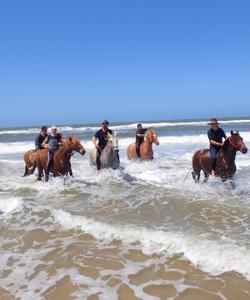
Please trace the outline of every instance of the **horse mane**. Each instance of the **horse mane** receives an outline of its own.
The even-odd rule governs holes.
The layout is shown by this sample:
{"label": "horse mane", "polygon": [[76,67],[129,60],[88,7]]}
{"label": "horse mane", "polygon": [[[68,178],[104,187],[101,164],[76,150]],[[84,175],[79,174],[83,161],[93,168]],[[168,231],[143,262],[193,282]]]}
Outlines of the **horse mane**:
{"label": "horse mane", "polygon": [[152,128],[148,128],[146,132],[145,131],[145,136],[146,136],[150,133],[155,133],[155,130]]}
{"label": "horse mane", "polygon": [[61,152],[67,150],[73,138],[74,139],[78,141],[80,141],[78,137],[75,135],[70,135],[70,136],[62,138],[62,141],[63,143],[59,150]]}
{"label": "horse mane", "polygon": [[223,144],[222,149],[225,153],[228,149],[229,145],[229,137],[227,137]]}

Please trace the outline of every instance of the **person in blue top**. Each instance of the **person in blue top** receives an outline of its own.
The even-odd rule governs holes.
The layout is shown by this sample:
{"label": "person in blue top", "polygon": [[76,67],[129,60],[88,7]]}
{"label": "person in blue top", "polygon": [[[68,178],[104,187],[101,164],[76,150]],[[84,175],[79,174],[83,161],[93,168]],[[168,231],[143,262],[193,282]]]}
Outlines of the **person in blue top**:
{"label": "person in blue top", "polygon": [[215,174],[217,158],[217,154],[223,145],[223,138],[226,139],[227,137],[223,129],[222,129],[218,126],[219,124],[218,119],[214,118],[212,118],[208,124],[209,125],[211,126],[207,133],[210,144],[210,151],[212,163],[212,176],[213,176],[217,175]]}
{"label": "person in blue top", "polygon": [[37,135],[35,139],[35,147],[36,151],[43,149],[44,149],[43,145],[42,145],[47,136],[47,126],[42,126],[40,131]]}
{"label": "person in blue top", "polygon": [[140,152],[140,146],[143,142],[144,140],[144,136],[146,132],[149,129],[147,128],[143,128],[141,123],[139,123],[137,124],[136,139],[136,152],[139,159],[141,155]]}
{"label": "person in blue top", "polygon": [[62,138],[61,134],[57,132],[57,128],[54,126],[52,126],[51,131],[51,132],[46,138],[43,143],[43,145],[48,144],[48,159],[46,168],[45,173],[45,181],[48,181],[49,177],[49,173],[53,162],[53,157],[55,153],[60,147],[62,143]]}
{"label": "person in blue top", "polygon": [[[94,143],[96,150],[97,148],[96,160],[97,168],[98,172],[99,172],[101,168],[101,164],[100,160],[101,154],[103,150],[106,146],[108,141],[108,135],[111,134],[109,135],[113,134],[113,132],[112,130],[108,128],[109,124],[110,123],[106,120],[105,119],[102,123],[102,125],[101,129],[96,132],[92,139],[93,145]],[[97,142],[98,140],[98,144]]]}

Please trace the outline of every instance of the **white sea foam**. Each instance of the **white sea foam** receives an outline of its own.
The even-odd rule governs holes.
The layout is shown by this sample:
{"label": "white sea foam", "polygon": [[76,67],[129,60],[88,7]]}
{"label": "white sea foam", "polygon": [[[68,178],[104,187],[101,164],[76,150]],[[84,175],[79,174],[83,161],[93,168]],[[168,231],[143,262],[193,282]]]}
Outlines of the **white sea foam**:
{"label": "white sea foam", "polygon": [[166,252],[172,255],[177,253],[181,253],[195,265],[200,267],[206,271],[216,275],[229,271],[235,271],[243,274],[246,278],[250,279],[250,252],[247,248],[239,246],[229,239],[223,238],[216,240],[209,240],[205,234],[202,235],[186,233],[168,232],[160,230],[152,230],[145,227],[140,227],[125,225],[113,225],[97,221],[81,216],[76,216],[62,210],[53,210],[53,214],[56,220],[63,228],[67,229],[78,228],[100,240],[105,240],[109,242],[115,239],[121,240],[125,244],[129,244],[139,242],[144,253],[148,254]]}
{"label": "white sea foam", "polygon": [[[12,212],[20,210],[22,207],[22,203],[23,205],[22,199],[18,198],[3,198],[5,199],[0,199],[0,212],[5,215],[12,213]],[[2,196],[1,196],[2,198],[4,197]],[[1,217],[1,213],[0,215]]]}
{"label": "white sea foam", "polygon": [[[159,136],[160,145],[179,145],[181,144],[189,146],[191,145],[195,145],[203,147],[208,145],[208,140],[206,134],[201,134],[197,135],[185,135],[175,136],[171,135],[167,136]],[[9,143],[0,143],[0,154],[20,153],[24,153],[30,149],[34,149],[34,142],[13,142]],[[118,134],[119,144],[119,148],[127,147],[129,144],[134,142],[134,138],[127,137],[125,138],[119,138]],[[85,148],[89,150],[93,149],[93,144],[91,140],[83,140],[81,141]],[[250,132],[241,132],[242,137],[244,137],[245,144],[250,143]]]}
{"label": "white sea foam", "polygon": [[[146,127],[152,127],[152,126],[156,128],[167,127],[193,126],[205,126],[207,125],[207,121],[169,121],[167,122],[164,121],[160,122],[146,122],[142,124]],[[36,127],[30,127],[32,128],[27,128],[17,129],[19,128],[8,129],[4,130],[3,128],[0,132],[0,135],[7,134],[15,134],[13,135],[21,134],[34,134],[38,132],[39,132],[40,128]],[[99,126],[87,125],[83,126],[79,126],[77,127],[69,126],[58,126],[58,130],[61,131],[83,131],[81,132],[89,131],[93,131],[97,130],[101,127]],[[130,124],[113,125],[111,124],[110,128],[117,131],[122,130],[120,131],[136,129],[137,123],[128,123]],[[250,119],[236,119],[234,120],[223,120],[222,119],[221,124],[245,124],[250,123]]]}

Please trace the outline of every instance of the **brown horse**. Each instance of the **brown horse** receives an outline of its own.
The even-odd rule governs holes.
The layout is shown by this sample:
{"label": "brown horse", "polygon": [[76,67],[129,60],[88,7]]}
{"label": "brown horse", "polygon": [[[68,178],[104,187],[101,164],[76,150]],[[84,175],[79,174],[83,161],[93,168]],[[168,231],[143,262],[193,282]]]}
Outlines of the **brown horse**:
{"label": "brown horse", "polygon": [[23,177],[33,174],[35,170],[37,165],[36,162],[37,153],[39,153],[35,150],[30,150],[26,152],[23,158],[25,163],[25,171]]}
{"label": "brown horse", "polygon": [[[217,155],[216,172],[216,176],[220,177],[222,180],[224,182],[232,179],[236,171],[235,159],[236,157],[236,152],[239,151],[244,154],[246,154],[248,150],[246,146],[243,141],[243,140],[238,131],[235,133],[231,130],[231,136],[226,139],[222,147],[219,151]],[[208,149],[201,149],[196,152],[193,157],[193,173],[192,171],[193,178],[197,183],[200,179],[200,174],[202,170],[205,176],[204,182],[207,182],[210,174],[211,176],[212,168],[211,156]]]}
{"label": "brown horse", "polygon": [[[55,152],[53,159],[53,163],[51,169],[51,173],[52,173],[54,177],[59,176],[68,175],[69,172],[71,172],[71,164],[70,160],[72,155],[74,151],[79,153],[83,156],[86,152],[85,148],[84,148],[79,139],[79,138],[73,135],[74,136],[69,136],[67,140],[65,141],[60,149]],[[37,180],[41,180],[43,172],[46,168],[47,164],[48,149],[43,149],[37,152],[37,154],[36,161],[38,169],[38,175]]]}
{"label": "brown horse", "polygon": [[[144,142],[140,145],[140,153],[141,155],[140,160],[152,160],[153,158],[153,149],[152,144],[155,143],[153,144],[159,145],[159,143],[157,135],[155,131],[151,129],[148,129],[145,134]],[[127,155],[128,159],[138,159],[138,157],[136,151],[136,147],[135,143],[131,143],[133,144],[130,144],[127,151]]]}

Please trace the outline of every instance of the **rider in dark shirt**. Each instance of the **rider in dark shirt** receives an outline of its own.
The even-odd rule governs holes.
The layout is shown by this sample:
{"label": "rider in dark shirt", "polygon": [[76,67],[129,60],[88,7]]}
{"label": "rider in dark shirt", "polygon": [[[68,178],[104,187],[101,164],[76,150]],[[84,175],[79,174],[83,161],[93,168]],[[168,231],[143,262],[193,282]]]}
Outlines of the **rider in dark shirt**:
{"label": "rider in dark shirt", "polygon": [[38,150],[44,149],[44,146],[42,145],[47,136],[47,128],[46,126],[42,126],[39,134],[36,136],[35,141],[35,149]]}
{"label": "rider in dark shirt", "polygon": [[48,159],[45,174],[45,181],[48,181],[49,177],[49,173],[52,165],[54,155],[56,151],[60,148],[62,140],[62,135],[57,132],[57,128],[54,126],[52,126],[51,133],[46,138],[43,143],[43,145],[48,144]]}
{"label": "rider in dark shirt", "polygon": [[[102,128],[96,132],[92,139],[92,141],[94,144],[97,150],[96,159],[97,168],[98,172],[100,171],[101,167],[100,157],[103,150],[106,146],[108,141],[108,136],[109,134],[113,134],[113,132],[112,130],[108,128],[109,122],[106,120],[105,119],[102,123]],[[98,144],[97,142],[98,139]]]}
{"label": "rider in dark shirt", "polygon": [[226,135],[224,131],[224,130],[217,126],[220,124],[216,118],[212,118],[208,124],[211,126],[210,130],[207,132],[208,138],[210,142],[210,149],[212,164],[212,175],[215,176],[216,163],[217,159],[217,154],[223,145],[223,138],[226,139]]}
{"label": "rider in dark shirt", "polygon": [[139,159],[141,155],[140,152],[140,147],[144,140],[144,136],[146,131],[148,130],[147,128],[143,128],[141,123],[138,123],[137,127],[136,136],[136,152]]}

